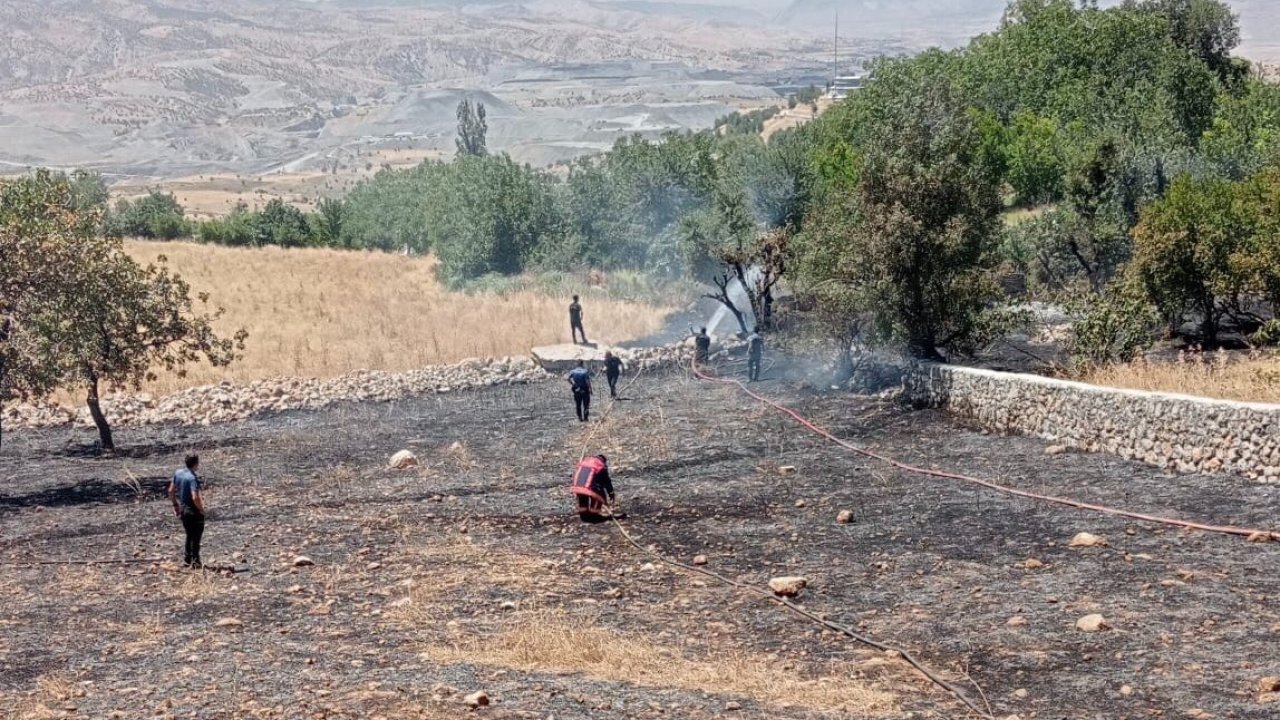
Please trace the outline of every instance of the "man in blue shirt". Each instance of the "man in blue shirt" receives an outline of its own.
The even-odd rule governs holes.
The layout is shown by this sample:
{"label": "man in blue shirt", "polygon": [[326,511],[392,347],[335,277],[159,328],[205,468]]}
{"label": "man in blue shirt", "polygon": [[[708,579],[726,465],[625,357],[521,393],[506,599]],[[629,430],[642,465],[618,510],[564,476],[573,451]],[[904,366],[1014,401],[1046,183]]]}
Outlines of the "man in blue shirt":
{"label": "man in blue shirt", "polygon": [[582,422],[587,422],[589,418],[590,405],[592,390],[590,372],[586,369],[583,361],[579,360],[576,367],[569,374],[568,379],[573,392],[577,417]]}
{"label": "man in blue shirt", "polygon": [[175,472],[167,491],[176,516],[181,519],[186,536],[184,563],[187,567],[201,568],[200,548],[205,522],[205,507],[198,475],[199,459],[195,454],[185,458],[185,467]]}

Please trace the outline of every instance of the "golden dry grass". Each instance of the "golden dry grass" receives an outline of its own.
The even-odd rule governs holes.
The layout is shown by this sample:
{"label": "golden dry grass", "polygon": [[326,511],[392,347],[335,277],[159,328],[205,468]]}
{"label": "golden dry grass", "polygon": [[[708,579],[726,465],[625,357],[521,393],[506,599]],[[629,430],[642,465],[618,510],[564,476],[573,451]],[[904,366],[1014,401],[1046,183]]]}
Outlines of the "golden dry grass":
{"label": "golden dry grass", "polygon": [[[217,326],[228,334],[241,327],[250,332],[245,358],[228,368],[192,367],[186,378],[166,376],[144,389],[157,394],[225,380],[244,382],[278,376],[332,377],[357,369],[401,371],[473,357],[524,355],[533,346],[568,342],[567,299],[530,292],[470,295],[448,291],[436,280],[432,258],[321,249],[232,248],[185,243],[153,243],[134,241],[126,244],[130,255],[145,263],[166,255],[170,266],[192,285],[194,292],[209,292],[212,303],[227,309]],[[613,343],[659,331],[669,310],[584,295],[585,321],[591,340]]]}
{"label": "golden dry grass", "polygon": [[1087,370],[1079,379],[1092,384],[1115,387],[1193,395],[1251,402],[1280,403],[1280,355],[1273,353],[1256,353],[1249,355],[1182,353],[1173,363],[1140,359],[1131,363],[1104,366]]}
{"label": "golden dry grass", "polygon": [[520,615],[505,630],[494,636],[462,638],[453,647],[435,647],[427,653],[433,661],[481,663],[537,672],[580,673],[598,679],[633,683],[639,686],[705,690],[748,697],[774,706],[789,705],[842,713],[857,713],[860,718],[894,710],[893,696],[856,677],[859,668],[850,662],[831,663],[822,674],[789,670],[764,657],[744,652],[710,652],[699,658],[682,648],[658,644],[647,637],[611,631],[560,612],[533,612]]}

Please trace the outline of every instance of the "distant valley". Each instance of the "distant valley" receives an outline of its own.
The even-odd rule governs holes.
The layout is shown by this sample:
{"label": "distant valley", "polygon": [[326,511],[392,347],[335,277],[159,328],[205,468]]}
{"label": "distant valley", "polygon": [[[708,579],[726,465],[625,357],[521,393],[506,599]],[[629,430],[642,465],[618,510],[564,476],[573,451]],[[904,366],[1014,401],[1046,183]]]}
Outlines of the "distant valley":
{"label": "distant valley", "polygon": [[[5,0],[0,12],[0,173],[35,166],[90,167],[131,183],[207,175],[259,177],[276,173],[347,173],[372,169],[389,158],[445,157],[451,152],[457,102],[468,95],[484,102],[489,112],[490,146],[536,166],[552,164],[611,146],[621,135],[705,127],[732,110],[777,103],[788,89],[825,81],[831,75],[833,21],[839,9],[841,68],[849,69],[878,54],[910,52],[932,44],[949,45],[995,25],[1003,0],[779,0],[732,7],[710,3],[638,0],[533,0],[526,2],[221,0]],[[1263,0],[1238,0],[1247,39],[1244,52],[1279,60],[1280,8]]]}

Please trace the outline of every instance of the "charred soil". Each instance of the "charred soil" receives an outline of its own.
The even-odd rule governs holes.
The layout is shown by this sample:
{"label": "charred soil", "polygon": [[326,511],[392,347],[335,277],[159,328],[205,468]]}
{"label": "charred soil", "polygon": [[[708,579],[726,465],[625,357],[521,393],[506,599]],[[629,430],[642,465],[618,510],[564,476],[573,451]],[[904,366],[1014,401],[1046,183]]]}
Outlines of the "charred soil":
{"label": "charred soil", "polygon": [[[0,471],[0,717],[180,717],[437,718],[466,716],[468,693],[488,693],[476,717],[581,718],[965,718],[961,705],[892,656],[862,648],[761,600],[659,564],[629,546],[612,526],[584,526],[571,513],[567,476],[583,451],[607,454],[633,536],[672,557],[762,586],[779,574],[805,576],[804,606],[909,651],[1006,718],[1271,718],[1280,707],[1258,682],[1280,674],[1280,545],[1167,529],[1022,500],[891,470],[828,444],[729,387],[709,385],[677,373],[639,379],[605,419],[577,424],[567,389],[547,385],[503,388],[384,403],[362,403],[201,428],[161,426],[128,430],[132,452],[112,459],[88,456],[85,430],[22,431],[6,436]],[[908,461],[967,472],[1038,491],[1173,516],[1268,528],[1277,522],[1275,489],[1228,477],[1175,476],[1101,455],[1046,455],[1040,441],[990,436],[882,401],[767,381],[758,386],[846,438]],[[201,453],[210,509],[204,560],[227,571],[181,570],[181,530],[162,493],[167,477],[193,447]],[[389,471],[386,458],[405,447],[418,454],[419,467]],[[1105,547],[1069,547],[1080,531],[1106,538]],[[27,561],[128,560],[119,564],[22,565]],[[1076,620],[1102,614],[1105,629],[1084,633]]]}

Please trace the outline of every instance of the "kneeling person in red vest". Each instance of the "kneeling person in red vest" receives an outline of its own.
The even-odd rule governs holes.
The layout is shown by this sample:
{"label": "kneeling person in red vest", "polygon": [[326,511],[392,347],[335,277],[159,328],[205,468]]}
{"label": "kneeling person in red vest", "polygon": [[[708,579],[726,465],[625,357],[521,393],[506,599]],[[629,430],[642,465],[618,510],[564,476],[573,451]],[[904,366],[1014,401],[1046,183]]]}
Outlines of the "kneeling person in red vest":
{"label": "kneeling person in red vest", "polygon": [[576,497],[579,516],[585,522],[596,523],[623,515],[614,513],[612,507],[615,501],[615,495],[608,468],[607,458],[602,454],[585,458],[578,464],[573,476],[572,491]]}

